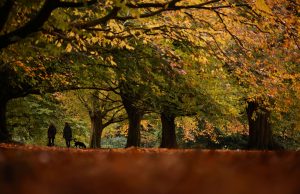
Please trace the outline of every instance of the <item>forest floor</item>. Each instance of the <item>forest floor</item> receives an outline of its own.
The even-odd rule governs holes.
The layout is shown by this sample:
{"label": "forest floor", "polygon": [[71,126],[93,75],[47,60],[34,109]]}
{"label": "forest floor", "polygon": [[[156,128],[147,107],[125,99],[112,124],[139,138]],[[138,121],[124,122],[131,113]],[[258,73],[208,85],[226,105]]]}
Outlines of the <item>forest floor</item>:
{"label": "forest floor", "polygon": [[161,149],[138,149],[134,148],[124,149],[98,149],[100,150],[67,148],[28,146],[23,146],[8,144],[0,144],[0,194],[90,194],[94,193],[111,194],[190,194],[194,193],[211,194],[219,193],[224,194],[300,194],[300,152],[276,152],[242,151],[177,150]]}

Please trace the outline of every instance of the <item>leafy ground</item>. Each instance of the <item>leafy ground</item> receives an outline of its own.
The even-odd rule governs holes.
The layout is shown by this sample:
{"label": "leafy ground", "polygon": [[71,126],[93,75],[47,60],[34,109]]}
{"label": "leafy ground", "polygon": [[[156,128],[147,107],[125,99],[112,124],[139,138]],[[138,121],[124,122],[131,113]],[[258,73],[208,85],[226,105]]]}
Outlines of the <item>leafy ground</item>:
{"label": "leafy ground", "polygon": [[28,146],[21,146],[9,144],[0,144],[0,194],[9,194],[13,193],[24,194],[86,194],[90,193],[139,194],[195,193],[212,194],[216,193],[229,194],[296,194],[300,193],[300,152],[270,152],[248,151],[223,151],[189,150],[145,149],[109,149],[93,150],[89,149],[83,150],[77,149],[55,148]]}

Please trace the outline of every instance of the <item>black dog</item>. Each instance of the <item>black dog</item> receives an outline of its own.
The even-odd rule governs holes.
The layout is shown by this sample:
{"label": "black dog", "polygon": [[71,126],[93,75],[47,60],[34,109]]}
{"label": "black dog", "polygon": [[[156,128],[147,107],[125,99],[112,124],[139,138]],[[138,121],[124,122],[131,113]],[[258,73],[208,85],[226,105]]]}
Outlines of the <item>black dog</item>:
{"label": "black dog", "polygon": [[73,141],[74,139],[74,144],[76,148],[86,148],[86,146],[83,142],[77,141],[78,140],[74,138]]}

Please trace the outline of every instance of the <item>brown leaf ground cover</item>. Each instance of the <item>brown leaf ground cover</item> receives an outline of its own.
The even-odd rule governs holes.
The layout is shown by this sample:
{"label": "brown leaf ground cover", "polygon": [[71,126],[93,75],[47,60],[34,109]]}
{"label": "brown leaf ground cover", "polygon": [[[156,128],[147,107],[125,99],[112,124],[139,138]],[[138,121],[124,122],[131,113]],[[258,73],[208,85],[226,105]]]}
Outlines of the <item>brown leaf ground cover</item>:
{"label": "brown leaf ground cover", "polygon": [[240,151],[180,150],[156,149],[138,149],[134,148],[124,149],[104,149],[96,150],[88,149],[84,150],[78,149],[55,148],[28,146],[20,146],[8,144],[0,144],[0,194],[88,194],[97,193],[110,194],[190,194],[194,193],[211,194],[219,193],[224,194],[300,194],[300,152],[274,152]]}

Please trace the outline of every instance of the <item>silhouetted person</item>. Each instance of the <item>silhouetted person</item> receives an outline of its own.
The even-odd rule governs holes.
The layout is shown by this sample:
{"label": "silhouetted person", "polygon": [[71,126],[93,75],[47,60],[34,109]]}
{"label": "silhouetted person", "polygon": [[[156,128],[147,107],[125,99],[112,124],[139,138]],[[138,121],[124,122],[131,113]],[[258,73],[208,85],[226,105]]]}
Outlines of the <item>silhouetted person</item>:
{"label": "silhouetted person", "polygon": [[52,146],[54,145],[54,141],[55,137],[57,131],[56,128],[53,123],[51,123],[48,129],[48,146]]}
{"label": "silhouetted person", "polygon": [[63,138],[64,136],[66,143],[66,145],[69,149],[70,145],[70,141],[72,140],[72,131],[70,126],[66,121],[65,126],[63,132]]}

